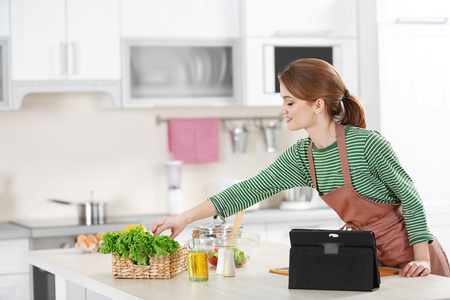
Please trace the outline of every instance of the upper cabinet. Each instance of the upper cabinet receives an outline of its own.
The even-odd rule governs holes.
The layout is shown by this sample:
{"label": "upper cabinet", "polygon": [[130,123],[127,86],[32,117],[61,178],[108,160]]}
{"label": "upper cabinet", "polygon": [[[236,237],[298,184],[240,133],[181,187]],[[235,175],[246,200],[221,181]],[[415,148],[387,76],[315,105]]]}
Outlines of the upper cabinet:
{"label": "upper cabinet", "polygon": [[357,6],[356,0],[281,0],[277,1],[245,0],[242,3],[243,29],[243,61],[244,75],[243,92],[246,105],[251,106],[279,106],[282,100],[279,95],[279,84],[277,75],[292,61],[303,58],[316,58],[325,60],[335,67],[352,93],[358,94],[359,85],[358,80]]}
{"label": "upper cabinet", "polygon": [[398,0],[394,1],[390,0],[377,0],[376,4],[377,18],[377,23],[388,23],[425,24],[443,24],[447,23],[450,15],[450,6],[448,0],[431,0],[427,1],[419,0]]}
{"label": "upper cabinet", "polygon": [[11,4],[12,66],[12,80],[89,80],[120,79],[120,71],[119,0],[13,0]]}
{"label": "upper cabinet", "polygon": [[109,105],[115,107],[188,106],[234,105],[279,106],[277,74],[289,60],[306,56],[326,59],[335,66],[354,94],[358,92],[357,37],[357,0],[96,0],[0,0],[0,37],[5,36],[8,44],[2,51],[9,51],[8,92],[11,96],[11,109],[19,109],[24,96],[30,93],[57,92],[102,92],[110,97]]}
{"label": "upper cabinet", "polygon": [[210,41],[178,40],[177,42],[159,41],[139,39],[125,39],[123,49],[123,107],[132,107],[176,106],[180,107],[193,106],[226,106],[239,104],[239,90],[240,86],[237,41],[230,41],[224,40]]}
{"label": "upper cabinet", "polygon": [[187,1],[183,0],[123,0],[121,4],[122,28],[122,35],[126,37],[179,38],[201,38],[238,37],[240,33],[239,14],[239,0],[191,0]]}
{"label": "upper cabinet", "polygon": [[10,34],[10,30],[9,25],[10,21],[9,16],[9,0],[0,0],[0,37],[5,36],[9,36]]}
{"label": "upper cabinet", "polygon": [[324,36],[347,37],[357,37],[357,31],[356,0],[279,0],[275,1],[249,0],[244,0],[244,11],[245,19],[244,26],[246,36],[255,37],[280,36]]}
{"label": "upper cabinet", "polygon": [[197,106],[227,106],[240,104],[240,73],[241,69],[240,56],[240,9],[239,0],[122,0],[121,6],[122,62],[122,107],[141,107],[170,106],[178,107]]}

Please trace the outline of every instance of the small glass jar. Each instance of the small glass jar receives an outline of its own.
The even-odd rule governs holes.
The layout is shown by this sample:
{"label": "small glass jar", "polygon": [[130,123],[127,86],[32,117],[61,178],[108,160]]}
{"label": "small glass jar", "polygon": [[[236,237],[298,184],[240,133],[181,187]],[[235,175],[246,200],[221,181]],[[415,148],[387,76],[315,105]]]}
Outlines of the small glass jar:
{"label": "small glass jar", "polygon": [[204,249],[200,247],[200,242],[199,238],[200,230],[193,230],[192,239],[188,243],[189,248],[188,259],[188,263],[189,277],[190,281],[207,281],[209,277],[209,272],[208,257],[207,253]]}

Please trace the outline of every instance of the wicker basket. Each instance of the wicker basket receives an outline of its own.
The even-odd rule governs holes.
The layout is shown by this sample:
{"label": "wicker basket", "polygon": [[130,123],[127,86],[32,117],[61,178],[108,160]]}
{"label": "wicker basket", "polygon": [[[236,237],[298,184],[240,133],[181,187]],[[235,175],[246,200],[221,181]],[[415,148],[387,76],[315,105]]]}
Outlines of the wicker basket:
{"label": "wicker basket", "polygon": [[188,252],[186,246],[180,247],[180,249],[166,257],[162,256],[157,257],[157,254],[153,254],[150,258],[150,265],[147,266],[135,265],[131,259],[125,259],[122,257],[118,257],[114,254],[112,254],[112,272],[114,278],[146,279],[169,279],[187,270],[187,256]]}

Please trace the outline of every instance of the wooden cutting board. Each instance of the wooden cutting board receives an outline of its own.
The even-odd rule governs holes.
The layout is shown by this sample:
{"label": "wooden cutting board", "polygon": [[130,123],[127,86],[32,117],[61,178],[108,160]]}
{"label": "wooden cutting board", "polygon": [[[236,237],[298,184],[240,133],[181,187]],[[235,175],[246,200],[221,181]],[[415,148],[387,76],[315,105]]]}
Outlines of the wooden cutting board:
{"label": "wooden cutting board", "polygon": [[[385,268],[379,268],[380,277],[398,274],[400,272],[397,270],[389,269]],[[273,273],[285,275],[289,275],[289,268],[285,267],[287,268],[277,268],[269,269],[270,272]]]}

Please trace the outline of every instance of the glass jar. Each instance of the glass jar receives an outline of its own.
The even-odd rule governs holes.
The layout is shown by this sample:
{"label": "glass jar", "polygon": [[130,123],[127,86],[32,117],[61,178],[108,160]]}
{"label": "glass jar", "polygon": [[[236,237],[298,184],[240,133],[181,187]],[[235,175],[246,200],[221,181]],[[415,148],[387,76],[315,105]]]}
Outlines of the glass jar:
{"label": "glass jar", "polygon": [[192,239],[188,243],[189,250],[188,257],[188,263],[189,277],[190,281],[207,281],[209,277],[209,272],[208,257],[207,253],[204,249],[200,247],[200,240],[199,238],[200,230],[193,230]]}

